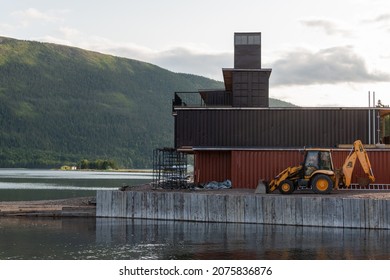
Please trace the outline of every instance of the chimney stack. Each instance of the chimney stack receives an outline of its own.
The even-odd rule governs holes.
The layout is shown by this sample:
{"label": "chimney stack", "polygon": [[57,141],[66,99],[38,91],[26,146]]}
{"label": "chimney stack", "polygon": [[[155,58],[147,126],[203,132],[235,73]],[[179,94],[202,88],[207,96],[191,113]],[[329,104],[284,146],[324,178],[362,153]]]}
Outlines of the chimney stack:
{"label": "chimney stack", "polygon": [[261,32],[255,33],[234,33],[234,69],[261,69]]}

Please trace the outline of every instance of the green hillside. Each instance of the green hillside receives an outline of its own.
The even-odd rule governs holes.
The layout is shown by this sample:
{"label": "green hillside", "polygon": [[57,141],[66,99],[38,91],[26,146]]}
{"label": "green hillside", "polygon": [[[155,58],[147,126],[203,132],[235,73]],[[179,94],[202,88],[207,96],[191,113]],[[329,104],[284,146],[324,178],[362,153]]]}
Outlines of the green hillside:
{"label": "green hillside", "polygon": [[151,64],[129,59],[121,58],[61,45],[17,40],[0,37],[0,167],[54,167],[66,164],[73,164],[83,159],[113,159],[122,167],[133,168],[143,168],[151,166],[153,148],[173,146],[173,118],[171,114],[171,102],[174,91],[193,91],[206,88],[224,88],[221,82],[194,75],[174,73]]}

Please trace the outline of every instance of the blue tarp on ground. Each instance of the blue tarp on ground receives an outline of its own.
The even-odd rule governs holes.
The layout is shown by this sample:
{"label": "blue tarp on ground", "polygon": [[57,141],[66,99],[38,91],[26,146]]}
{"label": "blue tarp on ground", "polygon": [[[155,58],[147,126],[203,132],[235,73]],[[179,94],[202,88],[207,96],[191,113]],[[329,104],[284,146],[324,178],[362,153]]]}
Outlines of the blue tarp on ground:
{"label": "blue tarp on ground", "polygon": [[230,180],[226,180],[222,182],[213,181],[206,183],[203,187],[206,189],[227,189],[232,187],[232,184]]}

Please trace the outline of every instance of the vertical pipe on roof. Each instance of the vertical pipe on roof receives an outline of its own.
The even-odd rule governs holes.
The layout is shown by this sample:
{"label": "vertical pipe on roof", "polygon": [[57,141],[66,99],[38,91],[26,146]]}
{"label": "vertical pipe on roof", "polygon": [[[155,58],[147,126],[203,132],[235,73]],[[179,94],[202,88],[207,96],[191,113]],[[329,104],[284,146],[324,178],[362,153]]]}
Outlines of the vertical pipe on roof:
{"label": "vertical pipe on roof", "polygon": [[373,117],[372,115],[373,120],[372,118],[373,126],[372,128],[373,132],[373,144],[376,144],[375,131],[375,92],[373,92],[373,109],[372,113]]}
{"label": "vertical pipe on roof", "polygon": [[378,143],[381,143],[380,134],[380,114],[378,109],[376,113],[377,123],[377,139]]}
{"label": "vertical pipe on roof", "polygon": [[[371,144],[371,122],[370,118],[371,114],[370,109],[369,109],[368,112],[368,144]],[[368,93],[368,107],[370,108],[371,107],[371,103],[370,105],[371,100],[370,91]]]}

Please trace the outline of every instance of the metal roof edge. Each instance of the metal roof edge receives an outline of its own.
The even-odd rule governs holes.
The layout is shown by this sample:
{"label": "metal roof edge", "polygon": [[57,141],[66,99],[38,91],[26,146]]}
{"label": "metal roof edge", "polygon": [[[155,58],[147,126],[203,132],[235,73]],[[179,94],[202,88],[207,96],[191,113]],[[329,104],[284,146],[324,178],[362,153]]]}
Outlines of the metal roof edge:
{"label": "metal roof edge", "polygon": [[272,71],[272,68],[265,68],[249,69],[233,68],[222,68],[222,71],[234,72],[235,71],[241,71],[258,72],[263,72],[261,71],[267,72]]}
{"label": "metal roof edge", "polygon": [[288,111],[286,110],[296,111],[303,110],[301,111],[309,110],[307,111],[314,110],[322,111],[329,110],[335,111],[340,110],[346,110],[344,111],[353,110],[369,110],[388,111],[389,109],[378,108],[370,107],[231,107],[233,106],[224,107],[220,106],[216,107],[208,107],[204,106],[200,107],[200,106],[196,107],[184,106],[175,106],[175,109],[182,110],[238,110],[253,110],[266,111],[264,110],[270,111],[275,110],[275,111],[279,110],[283,110]]}
{"label": "metal roof edge", "polygon": [[[192,151],[302,151],[312,149],[321,149],[335,151],[350,151],[353,147],[352,143],[350,148],[342,147],[344,148],[334,147],[318,147],[314,146],[300,147],[290,147],[286,148],[280,147],[201,147],[203,146],[192,147]],[[368,148],[364,148],[368,151],[383,151],[390,152],[390,148],[389,148],[388,148],[366,147]]]}
{"label": "metal roof edge", "polygon": [[205,147],[199,146],[197,147],[192,147],[192,150],[197,151],[231,151],[246,150],[251,151],[270,150],[279,150],[277,151],[284,150],[289,150],[293,151],[300,150],[304,151],[304,148],[280,148],[274,147],[276,148],[268,147]]}

